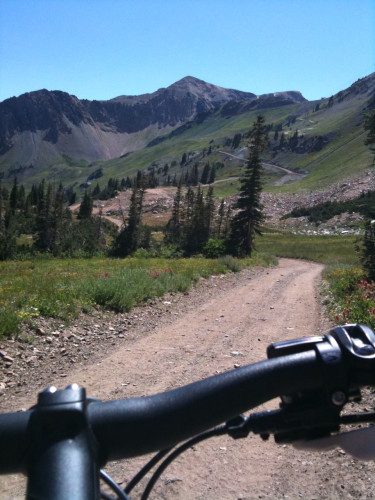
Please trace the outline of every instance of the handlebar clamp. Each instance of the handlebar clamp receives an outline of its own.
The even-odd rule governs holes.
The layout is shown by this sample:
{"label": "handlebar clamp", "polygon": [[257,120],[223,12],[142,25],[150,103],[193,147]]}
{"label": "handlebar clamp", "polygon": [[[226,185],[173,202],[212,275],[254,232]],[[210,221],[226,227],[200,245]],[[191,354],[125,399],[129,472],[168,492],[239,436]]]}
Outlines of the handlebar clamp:
{"label": "handlebar clamp", "polygon": [[269,358],[291,355],[313,350],[321,364],[321,382],[319,390],[288,394],[281,396],[282,401],[280,405],[282,417],[279,424],[279,428],[275,430],[275,440],[279,442],[287,442],[299,439],[309,439],[326,435],[339,429],[340,412],[345,404],[349,401],[357,401],[361,400],[360,385],[375,383],[375,335],[369,328],[359,325],[346,325],[331,330],[327,336],[311,337],[275,343],[268,347],[267,354]]}

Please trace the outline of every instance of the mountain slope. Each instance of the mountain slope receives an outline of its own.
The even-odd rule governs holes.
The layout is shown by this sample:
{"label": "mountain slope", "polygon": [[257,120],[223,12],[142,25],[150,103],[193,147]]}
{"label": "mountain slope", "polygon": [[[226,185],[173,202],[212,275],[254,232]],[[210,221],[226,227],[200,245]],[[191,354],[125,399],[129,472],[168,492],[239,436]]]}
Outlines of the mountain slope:
{"label": "mountain slope", "polygon": [[[149,143],[148,147],[123,157],[104,162],[97,162],[96,168],[100,163],[105,173],[100,185],[109,177],[133,175],[138,170],[159,172],[164,170],[165,165],[169,166],[168,173],[170,177],[184,175],[198,163],[200,173],[207,162],[216,167],[216,178],[222,182],[214,190],[221,197],[237,192],[235,178],[239,176],[247,154],[247,133],[259,112],[263,114],[269,127],[269,147],[264,159],[266,163],[266,188],[293,191],[326,188],[329,184],[340,182],[367,171],[371,168],[372,158],[368,148],[364,143],[366,134],[363,128],[364,114],[374,107],[375,85],[375,73],[356,82],[347,89],[331,97],[312,102],[307,101],[288,103],[281,106],[271,105],[274,96],[263,96],[249,103],[229,102],[202,121],[198,120],[190,121]],[[233,148],[233,139],[238,134],[242,135],[239,144]],[[180,163],[183,153],[187,153],[187,160],[182,167]],[[285,175],[283,168],[294,171],[294,175]],[[161,174],[160,182],[165,183],[168,176]]]}
{"label": "mountain slope", "polygon": [[[57,180],[66,185],[86,185],[100,173],[102,186],[111,177],[133,177],[137,171],[156,172],[162,185],[175,176],[185,175],[197,164],[200,173],[207,161],[216,168],[216,179],[239,177],[247,151],[247,133],[258,113],[264,114],[269,128],[269,147],[264,159],[267,164],[267,187],[286,190],[315,189],[365,171],[371,164],[371,155],[364,144],[365,134],[363,129],[364,113],[375,107],[375,73],[357,81],[348,88],[331,97],[312,102],[306,101],[300,93],[295,91],[260,95],[222,88],[191,77],[186,77],[167,88],[139,96],[120,96],[108,101],[95,101],[81,100],[63,92],[42,90],[0,102],[0,176],[5,184],[10,184],[16,174],[21,182],[28,184],[39,181],[44,177],[48,180]],[[296,174],[285,178],[285,168]],[[185,153],[188,160],[181,166],[181,158]],[[234,140],[236,136],[241,137],[236,145]],[[224,193],[226,188],[224,181],[221,185]],[[228,186],[234,183],[229,179]]]}
{"label": "mountain slope", "polygon": [[[43,90],[25,94],[17,98],[8,99],[0,103],[0,150],[1,166],[0,174],[6,179],[18,175],[25,178],[59,163],[64,155],[74,159],[81,159],[90,162],[101,159],[111,159],[142,148],[155,138],[187,122],[198,118],[202,120],[226,105],[236,105],[240,113],[248,105],[253,106],[270,98],[235,90],[222,88],[191,77],[186,77],[165,89],[160,89],[154,93],[137,96],[121,96],[108,101],[95,101],[81,100],[64,92]],[[273,100],[281,105],[305,100],[299,92],[274,94]]]}

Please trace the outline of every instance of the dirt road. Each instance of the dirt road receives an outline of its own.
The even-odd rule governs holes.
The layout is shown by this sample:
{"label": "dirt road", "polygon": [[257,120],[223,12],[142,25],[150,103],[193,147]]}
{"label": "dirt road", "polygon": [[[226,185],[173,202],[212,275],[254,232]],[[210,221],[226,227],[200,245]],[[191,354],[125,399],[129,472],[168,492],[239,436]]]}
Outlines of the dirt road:
{"label": "dirt road", "polygon": [[[129,337],[116,343],[92,364],[82,365],[63,379],[54,381],[60,388],[74,381],[86,387],[89,395],[105,399],[142,396],[162,391],[265,358],[266,346],[274,341],[324,333],[329,326],[323,316],[318,287],[322,266],[306,262],[282,259],[278,267],[245,271],[238,276],[218,276],[202,282],[200,287],[174,301],[164,298],[160,305],[160,314],[154,315],[153,328],[145,329],[138,325]],[[256,499],[303,498],[307,499],[334,498],[375,498],[374,476],[375,468],[372,462],[361,463],[338,450],[322,454],[309,453],[295,450],[291,447],[275,445],[273,441],[263,442],[257,437],[236,441],[221,436],[199,445],[187,452],[168,468],[157,485],[153,498],[167,499]],[[129,462],[112,464],[107,470],[119,481],[126,483],[145,461],[145,456]],[[1,498],[20,498],[22,484],[12,477],[0,479]],[[26,408],[31,396],[19,394],[17,404]],[[137,490],[133,498],[140,498]],[[275,402],[267,407],[277,407]]]}

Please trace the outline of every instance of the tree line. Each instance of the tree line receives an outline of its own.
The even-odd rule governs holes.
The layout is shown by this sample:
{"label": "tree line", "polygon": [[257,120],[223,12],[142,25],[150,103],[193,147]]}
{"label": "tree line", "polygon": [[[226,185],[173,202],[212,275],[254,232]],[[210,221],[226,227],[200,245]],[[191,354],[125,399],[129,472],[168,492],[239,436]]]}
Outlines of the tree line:
{"label": "tree line", "polygon": [[[86,189],[82,198],[77,215],[73,215],[69,207],[75,200],[75,195],[71,189],[64,189],[62,185],[56,187],[43,181],[33,186],[27,195],[23,185],[19,186],[16,177],[10,191],[0,186],[0,260],[13,258],[23,254],[47,253],[56,256],[84,254],[89,255],[104,251],[108,256],[125,257],[141,248],[150,249],[153,245],[151,228],[142,224],[142,214],[144,195],[154,177],[152,171],[148,175],[138,172],[134,179],[124,179],[120,182],[111,178],[102,191],[97,183],[93,190]],[[215,168],[207,162],[199,178],[197,166],[179,178],[170,219],[165,228],[163,246],[183,255],[192,255],[202,253],[212,258],[225,253],[250,256],[254,248],[254,236],[260,233],[263,214],[260,198],[262,187],[262,174],[261,155],[267,143],[266,127],[262,116],[258,116],[249,135],[249,156],[242,180],[238,200],[233,206],[222,199],[219,204],[215,203],[213,185]],[[99,214],[93,215],[94,199],[113,196],[119,190],[128,188],[132,190],[129,210],[119,231],[104,218],[99,207]],[[22,235],[28,235],[28,240],[22,242]],[[204,191],[201,184],[208,184]]]}

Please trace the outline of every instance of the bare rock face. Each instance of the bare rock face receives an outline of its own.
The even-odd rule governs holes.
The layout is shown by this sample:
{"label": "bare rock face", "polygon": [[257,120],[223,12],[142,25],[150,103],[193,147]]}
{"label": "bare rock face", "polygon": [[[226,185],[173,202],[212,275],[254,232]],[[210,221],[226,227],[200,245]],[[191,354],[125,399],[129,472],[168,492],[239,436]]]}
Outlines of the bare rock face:
{"label": "bare rock face", "polygon": [[[184,124],[188,121],[198,119],[202,120],[218,110],[228,105],[229,114],[238,114],[259,103],[259,98],[255,94],[219,87],[192,77],[186,77],[167,88],[160,89],[153,93],[136,96],[122,96],[106,101],[95,101],[81,100],[76,97],[60,91],[41,90],[8,99],[0,103],[0,158],[5,169],[0,174],[6,178],[41,165],[45,167],[54,163],[64,154],[74,158],[80,158],[92,161],[99,159],[109,159],[146,146],[146,139],[142,139],[142,131],[148,130],[147,141]],[[261,101],[269,100],[271,106],[299,102],[305,99],[297,92],[289,92],[260,97]],[[131,147],[127,145],[132,134],[139,134]]]}

